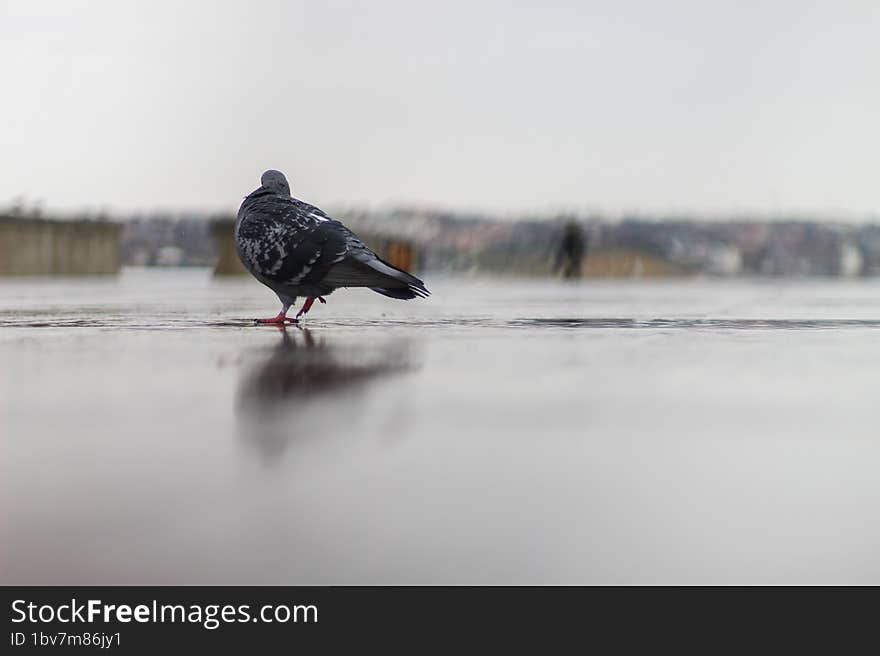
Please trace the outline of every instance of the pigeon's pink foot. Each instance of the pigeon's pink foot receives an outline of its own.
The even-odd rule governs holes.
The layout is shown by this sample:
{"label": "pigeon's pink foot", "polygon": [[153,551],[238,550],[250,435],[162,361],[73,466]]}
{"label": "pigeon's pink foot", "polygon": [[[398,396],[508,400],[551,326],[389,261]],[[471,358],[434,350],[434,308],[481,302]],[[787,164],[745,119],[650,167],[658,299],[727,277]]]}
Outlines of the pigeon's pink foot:
{"label": "pigeon's pink foot", "polygon": [[297,314],[296,316],[297,318],[302,315],[307,314],[313,304],[315,300],[319,300],[322,304],[326,304],[326,300],[322,297],[308,297],[305,302],[303,306]]}
{"label": "pigeon's pink foot", "polygon": [[262,325],[266,324],[273,325],[284,325],[285,322],[296,323],[297,322],[295,318],[287,318],[285,312],[279,312],[279,314],[272,318],[260,319],[255,319],[256,323]]}

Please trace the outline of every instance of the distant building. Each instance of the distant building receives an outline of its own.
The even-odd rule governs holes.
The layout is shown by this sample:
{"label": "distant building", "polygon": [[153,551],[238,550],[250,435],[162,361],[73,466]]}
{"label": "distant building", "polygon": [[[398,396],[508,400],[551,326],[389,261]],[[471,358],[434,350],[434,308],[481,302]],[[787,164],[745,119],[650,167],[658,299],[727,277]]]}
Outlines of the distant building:
{"label": "distant building", "polygon": [[121,266],[119,244],[120,226],[114,223],[84,220],[53,220],[29,217],[0,216],[0,276],[25,275],[52,275],[115,274]]}

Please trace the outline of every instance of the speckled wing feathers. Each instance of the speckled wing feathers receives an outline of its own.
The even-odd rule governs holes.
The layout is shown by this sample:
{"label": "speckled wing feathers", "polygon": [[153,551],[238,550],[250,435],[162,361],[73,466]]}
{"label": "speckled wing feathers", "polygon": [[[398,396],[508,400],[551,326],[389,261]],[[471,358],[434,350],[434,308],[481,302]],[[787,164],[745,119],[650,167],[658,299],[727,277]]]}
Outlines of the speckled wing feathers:
{"label": "speckled wing feathers", "polygon": [[243,263],[257,278],[277,291],[293,296],[302,293],[313,295],[328,293],[338,287],[368,287],[380,293],[397,298],[411,298],[429,293],[420,280],[382,260],[339,221],[330,218],[320,209],[302,201],[270,193],[258,192],[245,199],[239,212],[235,236],[236,246]]}
{"label": "speckled wing feathers", "polygon": [[283,285],[295,286],[311,282],[322,277],[330,265],[343,259],[347,252],[345,236],[341,224],[328,218],[320,209],[303,202],[269,195],[244,201],[240,211],[242,215],[236,237],[236,244],[246,267],[259,278]]}

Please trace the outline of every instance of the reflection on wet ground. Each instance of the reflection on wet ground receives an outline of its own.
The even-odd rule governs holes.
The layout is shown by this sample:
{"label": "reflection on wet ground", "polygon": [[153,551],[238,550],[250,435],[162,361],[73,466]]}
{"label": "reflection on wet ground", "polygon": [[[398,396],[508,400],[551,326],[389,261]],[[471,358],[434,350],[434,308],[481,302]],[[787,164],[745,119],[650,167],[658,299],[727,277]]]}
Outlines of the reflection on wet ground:
{"label": "reflection on wet ground", "polygon": [[[341,321],[337,319],[314,319],[292,327],[306,328],[307,324],[325,328],[340,327],[353,327],[462,328],[513,328],[626,329],[781,330],[824,330],[849,328],[880,329],[880,320],[848,319],[711,319],[689,318],[685,319],[663,318],[644,319],[611,317],[538,317],[534,318],[522,317],[506,320],[489,317],[468,317],[450,319],[418,320],[370,319],[354,318]],[[0,328],[110,328],[128,330],[179,330],[195,328],[242,328],[255,327],[254,319],[202,320],[169,317],[150,322],[134,320],[130,317],[91,318],[87,319],[56,316],[43,319],[14,317],[5,319],[0,313]],[[274,329],[274,326],[257,326],[263,329]]]}
{"label": "reflection on wet ground", "polygon": [[278,457],[291,442],[308,440],[345,430],[356,418],[359,396],[363,394],[365,386],[382,377],[405,372],[413,366],[408,340],[394,339],[376,343],[334,344],[334,340],[307,328],[294,327],[272,328],[279,332],[280,343],[270,349],[264,349],[257,355],[246,353],[244,359],[255,363],[246,365],[237,389],[237,412],[241,439],[256,446],[263,456],[266,463],[278,462]]}
{"label": "reflection on wet ground", "polygon": [[862,328],[880,328],[880,320],[795,320],[773,319],[758,320],[752,319],[659,319],[642,320],[622,318],[519,318],[508,322],[510,326],[530,328],[617,328],[640,329],[708,329],[733,330],[757,330],[776,329],[780,330]]}
{"label": "reflection on wet ground", "polygon": [[880,489],[876,394],[880,363],[880,281],[560,281],[426,277],[434,295],[426,301],[398,302],[364,291],[339,291],[298,327],[254,326],[251,319],[277,310],[273,295],[251,279],[214,280],[207,271],[126,271],[116,279],[0,279],[0,583],[64,584],[751,583],[880,583]]}

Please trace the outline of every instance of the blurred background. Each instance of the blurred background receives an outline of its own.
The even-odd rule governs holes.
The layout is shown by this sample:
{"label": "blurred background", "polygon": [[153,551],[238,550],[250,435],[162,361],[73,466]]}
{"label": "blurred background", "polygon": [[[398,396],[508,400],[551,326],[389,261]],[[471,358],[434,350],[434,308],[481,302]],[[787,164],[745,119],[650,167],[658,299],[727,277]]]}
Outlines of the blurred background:
{"label": "blurred background", "polygon": [[[880,84],[880,4],[867,1],[565,1],[92,1],[0,0],[0,406],[0,583],[349,583],[880,583],[876,417],[880,314]],[[236,208],[270,167],[287,173],[294,195],[341,219],[380,254],[425,279],[432,298],[399,303],[362,290],[342,290],[311,311],[307,324],[282,330],[252,323],[277,311],[275,295],[242,272],[230,241]]]}
{"label": "blurred background", "polygon": [[[413,3],[407,2],[68,2],[3,0],[0,27],[0,71],[12,95],[0,108],[3,140],[0,162],[0,209],[3,233],[35,223],[13,251],[52,235],[94,234],[81,245],[58,245],[55,261],[91,247],[103,254],[77,263],[16,261],[5,245],[0,270],[7,274],[89,269],[104,271],[123,265],[215,265],[224,247],[211,237],[212,220],[231,220],[243,195],[256,188],[261,171],[278,167],[293,181],[294,195],[320,206],[359,230],[401,237],[419,251],[421,267],[547,274],[559,263],[559,248],[568,227],[577,226],[586,275],[874,275],[880,265],[875,174],[880,156],[876,119],[880,90],[874,82],[879,14],[872,2],[703,3],[694,1]],[[31,220],[78,220],[76,230]]]}

